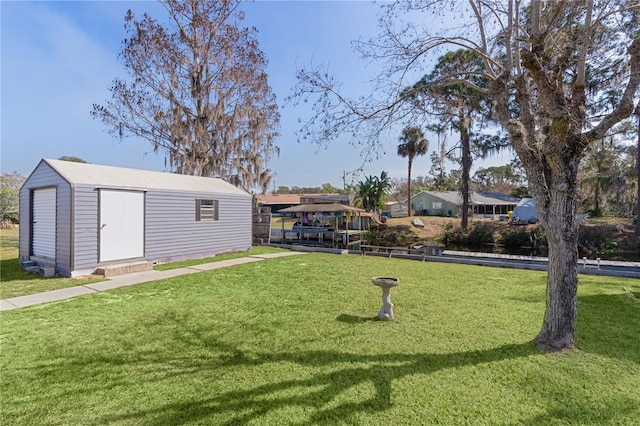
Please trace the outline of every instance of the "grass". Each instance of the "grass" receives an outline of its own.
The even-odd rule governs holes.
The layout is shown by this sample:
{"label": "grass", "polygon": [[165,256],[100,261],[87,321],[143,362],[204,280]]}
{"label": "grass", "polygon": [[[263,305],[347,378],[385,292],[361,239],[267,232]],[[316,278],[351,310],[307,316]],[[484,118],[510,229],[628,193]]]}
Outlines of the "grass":
{"label": "grass", "polygon": [[213,257],[202,258],[169,263],[165,264],[159,264],[154,266],[154,269],[161,271],[174,269],[197,265],[207,263],[245,257],[252,255],[258,255],[283,252],[289,251],[287,250],[265,246],[256,246],[252,248],[250,252],[237,252],[217,255]]}
{"label": "grass", "polygon": [[48,291],[71,287],[89,283],[103,281],[100,279],[90,279],[80,280],[72,278],[57,277],[45,278],[32,274],[26,272],[21,269],[18,258],[18,228],[12,229],[4,229],[0,230],[0,298],[3,299]]}
{"label": "grass", "polygon": [[60,277],[56,277],[46,278],[23,271],[20,266],[17,258],[0,260],[0,298],[3,299],[32,294],[82,285],[95,282],[103,281],[103,279],[80,279]]}
{"label": "grass", "polygon": [[0,259],[4,259],[17,258],[18,256],[19,243],[18,236],[18,228],[4,229],[0,229]]}
{"label": "grass", "polygon": [[[100,278],[83,279],[59,277],[45,278],[23,271],[20,266],[18,258],[18,228],[14,229],[0,229],[0,299],[4,299],[82,285],[102,281]],[[231,253],[207,258],[157,265],[153,268],[159,270],[166,270],[241,257],[277,252],[285,250],[268,247],[255,247],[249,252]]]}
{"label": "grass", "polygon": [[296,222],[301,220],[295,217],[284,217],[284,226],[283,225],[283,217],[279,216],[274,216],[276,217],[272,217],[271,224],[271,228],[274,229],[279,229],[283,228],[287,229],[291,229]]}
{"label": "grass", "polygon": [[[318,424],[474,424],[511,425],[516,424],[635,425],[640,417],[640,283],[635,280],[580,275],[577,349],[564,355],[540,354],[531,342],[541,326],[545,303],[546,273],[357,256],[337,256],[318,253],[280,258],[159,281],[0,314],[2,325],[0,361],[3,424],[224,425],[238,424],[283,425]],[[374,317],[381,304],[380,289],[370,283],[371,276],[398,276],[400,285],[392,290],[396,322],[375,321]]]}

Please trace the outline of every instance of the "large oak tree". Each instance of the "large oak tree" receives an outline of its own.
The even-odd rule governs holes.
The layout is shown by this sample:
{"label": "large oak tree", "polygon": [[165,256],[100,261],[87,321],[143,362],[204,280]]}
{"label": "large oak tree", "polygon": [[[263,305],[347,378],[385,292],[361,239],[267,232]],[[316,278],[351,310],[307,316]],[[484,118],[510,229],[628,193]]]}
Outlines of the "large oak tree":
{"label": "large oak tree", "polygon": [[155,151],[163,152],[176,173],[220,177],[248,190],[256,187],[265,192],[271,178],[268,162],[272,155],[278,152],[275,142],[280,117],[274,95],[267,81],[266,60],[255,37],[256,30],[240,27],[243,17],[239,9],[240,0],[161,0],[169,17],[168,24],[163,25],[146,13],[138,20],[130,10],[124,19],[128,37],[123,43],[120,59],[131,78],[127,80],[115,79],[111,88],[112,99],[103,105],[94,104],[92,115],[106,124],[117,137],[134,135],[150,141]]}
{"label": "large oak tree", "polygon": [[[511,142],[527,173],[529,189],[535,200],[540,221],[547,230],[549,246],[546,310],[541,330],[536,339],[539,349],[547,351],[561,351],[574,347],[577,312],[578,225],[576,218],[579,164],[588,146],[606,135],[612,126],[631,114],[640,80],[640,40],[636,36],[640,27],[640,6],[638,0],[612,0],[604,2],[593,0],[556,1],[484,0],[455,1],[403,0],[389,6],[381,20],[381,37],[358,45],[365,56],[383,61],[386,72],[381,75],[374,95],[351,99],[342,95],[336,78],[316,69],[299,71],[297,97],[302,100],[317,97],[315,116],[305,123],[305,131],[313,135],[313,128],[329,134],[353,130],[371,139],[372,146],[380,142],[375,139],[382,128],[411,115],[401,93],[409,85],[404,79],[425,67],[430,55],[460,48],[475,51],[485,62],[484,78],[489,82],[485,90],[494,100],[494,117],[510,135]],[[459,83],[474,84],[467,75],[454,73],[439,84]],[[403,12],[407,12],[410,19],[402,20]]]}

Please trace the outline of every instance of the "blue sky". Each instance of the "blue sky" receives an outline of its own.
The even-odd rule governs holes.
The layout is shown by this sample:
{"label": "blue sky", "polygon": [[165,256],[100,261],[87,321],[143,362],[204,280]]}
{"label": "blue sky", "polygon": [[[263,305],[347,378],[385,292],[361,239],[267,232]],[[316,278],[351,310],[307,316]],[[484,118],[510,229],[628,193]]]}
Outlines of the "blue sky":
{"label": "blue sky", "polygon": [[[161,16],[163,8],[153,1],[73,1],[15,2],[1,1],[1,167],[3,172],[16,171],[28,175],[42,158],[58,158],[64,155],[79,157],[91,163],[164,171],[168,171],[162,154],[154,154],[148,142],[134,139],[114,140],[101,122],[92,119],[89,114],[93,103],[104,103],[110,96],[108,88],[115,77],[126,77],[117,56],[125,35],[123,24],[126,11],[131,8],[137,16],[147,11],[153,16]],[[376,36],[379,6],[365,1],[259,1],[244,4],[247,25],[257,27],[260,46],[269,61],[269,80],[281,107],[281,135],[277,143],[282,153],[269,164],[275,172],[275,186],[319,186],[326,182],[341,187],[343,172],[353,170],[362,164],[359,150],[340,139],[325,147],[297,141],[295,133],[300,127],[298,120],[309,116],[310,111],[284,102],[296,83],[295,69],[312,64],[328,64],[331,72],[336,75],[349,95],[368,94],[368,81],[376,75],[376,67],[361,60],[350,44],[352,40]],[[406,160],[396,156],[397,135],[390,135],[380,159],[365,165],[364,175],[378,174],[384,169],[394,178],[406,177]],[[413,176],[426,175],[430,166],[429,155],[415,160]],[[508,153],[477,165],[506,164],[509,160]],[[430,151],[436,147],[436,138],[430,137]],[[362,179],[363,175],[347,177],[347,182]]]}

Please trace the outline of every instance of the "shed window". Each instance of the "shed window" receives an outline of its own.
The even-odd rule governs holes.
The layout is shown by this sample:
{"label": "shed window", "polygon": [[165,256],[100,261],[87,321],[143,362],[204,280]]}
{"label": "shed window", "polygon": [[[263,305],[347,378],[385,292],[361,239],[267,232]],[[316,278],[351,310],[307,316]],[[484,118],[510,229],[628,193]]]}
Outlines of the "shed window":
{"label": "shed window", "polygon": [[218,220],[218,200],[208,199],[196,199],[196,221],[205,221]]}

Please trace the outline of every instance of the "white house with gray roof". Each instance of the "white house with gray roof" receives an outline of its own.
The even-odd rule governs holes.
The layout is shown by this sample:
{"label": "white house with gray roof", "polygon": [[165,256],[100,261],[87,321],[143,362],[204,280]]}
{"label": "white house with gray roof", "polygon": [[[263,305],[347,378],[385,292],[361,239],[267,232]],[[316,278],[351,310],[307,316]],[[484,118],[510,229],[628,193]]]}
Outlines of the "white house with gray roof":
{"label": "white house with gray roof", "polygon": [[42,159],[20,189],[19,257],[23,265],[34,263],[43,267],[54,267],[56,273],[65,276],[79,276],[93,273],[99,267],[136,262],[160,263],[211,256],[225,252],[250,250],[252,243],[252,195],[220,179],[47,159]]}

